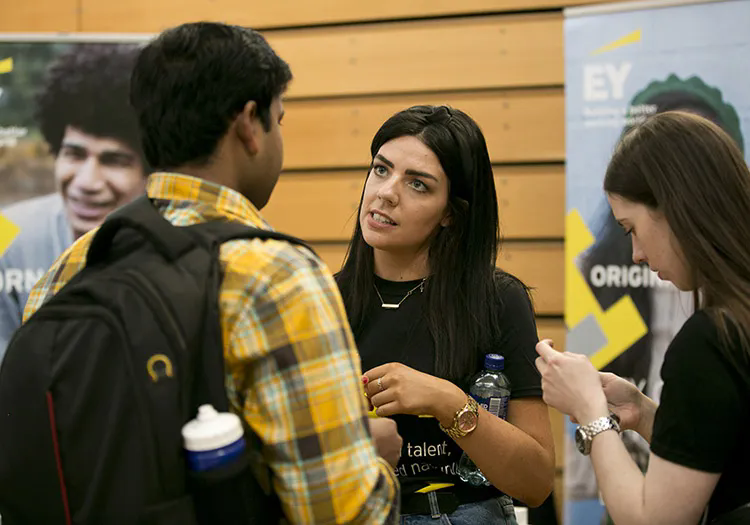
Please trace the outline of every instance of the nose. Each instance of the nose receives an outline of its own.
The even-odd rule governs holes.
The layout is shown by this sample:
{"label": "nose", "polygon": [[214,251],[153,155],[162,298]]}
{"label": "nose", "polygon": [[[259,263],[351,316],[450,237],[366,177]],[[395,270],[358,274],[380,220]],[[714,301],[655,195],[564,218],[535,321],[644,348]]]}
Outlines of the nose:
{"label": "nose", "polygon": [[105,178],[102,172],[101,166],[97,157],[93,155],[89,155],[84,162],[79,165],[73,178],[71,185],[80,191],[86,193],[97,193],[103,190],[105,186]]}
{"label": "nose", "polygon": [[380,200],[394,207],[398,203],[399,199],[397,188],[397,181],[398,177],[391,176],[378,187],[377,196]]}
{"label": "nose", "polygon": [[643,263],[648,261],[645,254],[636,240],[633,236],[632,243],[632,256],[634,263],[639,264]]}

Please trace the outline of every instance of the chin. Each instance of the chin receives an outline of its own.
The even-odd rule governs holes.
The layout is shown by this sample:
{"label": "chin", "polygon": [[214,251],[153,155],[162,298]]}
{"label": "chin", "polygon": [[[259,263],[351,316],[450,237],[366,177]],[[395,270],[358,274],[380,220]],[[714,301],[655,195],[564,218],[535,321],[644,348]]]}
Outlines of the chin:
{"label": "chin", "polygon": [[384,239],[378,235],[363,229],[362,234],[364,242],[369,246],[375,250],[388,251],[392,250],[395,247],[388,240]]}

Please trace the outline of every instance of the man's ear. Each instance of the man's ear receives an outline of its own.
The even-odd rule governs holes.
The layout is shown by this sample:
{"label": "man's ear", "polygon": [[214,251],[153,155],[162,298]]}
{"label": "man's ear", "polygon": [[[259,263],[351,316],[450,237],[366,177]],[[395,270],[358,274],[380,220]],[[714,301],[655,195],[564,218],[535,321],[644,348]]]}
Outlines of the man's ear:
{"label": "man's ear", "polygon": [[253,101],[248,101],[235,119],[234,128],[239,139],[243,144],[251,155],[257,154],[259,147],[259,136],[262,131],[262,126],[258,114],[257,102]]}

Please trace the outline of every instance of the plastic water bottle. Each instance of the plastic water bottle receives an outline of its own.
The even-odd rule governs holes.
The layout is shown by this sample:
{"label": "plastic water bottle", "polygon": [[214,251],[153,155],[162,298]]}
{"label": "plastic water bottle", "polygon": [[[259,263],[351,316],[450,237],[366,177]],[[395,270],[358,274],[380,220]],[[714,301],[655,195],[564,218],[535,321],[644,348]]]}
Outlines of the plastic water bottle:
{"label": "plastic water bottle", "polygon": [[[271,498],[269,492],[272,488],[262,486],[252,465],[262,466],[251,458],[261,452],[255,449],[249,433],[246,439],[244,426],[239,416],[229,412],[218,412],[210,403],[199,407],[197,417],[183,426],[182,433],[188,469],[188,483],[193,500],[197,524],[242,524],[278,522],[281,511],[275,498]],[[259,513],[267,513],[262,520]]]}
{"label": "plastic water bottle", "polygon": [[247,498],[257,495],[248,484],[252,479],[252,472],[246,468],[247,463],[246,444],[242,422],[237,415],[227,412],[218,412],[210,403],[199,407],[197,417],[183,426],[182,433],[188,469],[188,478],[198,523],[250,523],[254,522],[247,514]]}
{"label": "plastic water bottle", "polygon": [[[482,407],[490,413],[503,419],[507,419],[507,412],[511,389],[510,381],[504,374],[504,357],[497,354],[487,354],[485,357],[484,370],[475,376],[472,380],[469,393]],[[490,485],[490,483],[468,455],[464,452],[459,460],[458,471],[460,479],[474,486]]]}
{"label": "plastic water bottle", "polygon": [[201,472],[220,468],[233,462],[243,455],[245,448],[244,430],[241,421],[237,415],[228,412],[220,413],[216,411],[212,405],[206,404],[199,407],[197,418],[184,425],[182,431],[189,469],[195,472]]}

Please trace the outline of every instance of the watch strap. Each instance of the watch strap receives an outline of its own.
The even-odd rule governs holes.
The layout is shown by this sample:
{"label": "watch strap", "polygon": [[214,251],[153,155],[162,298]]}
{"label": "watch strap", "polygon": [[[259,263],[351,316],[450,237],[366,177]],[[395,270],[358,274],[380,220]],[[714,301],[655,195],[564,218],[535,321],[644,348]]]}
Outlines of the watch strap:
{"label": "watch strap", "polygon": [[590,454],[591,444],[594,437],[607,430],[613,429],[619,433],[620,431],[619,418],[611,416],[602,416],[587,424],[579,427],[580,432],[583,434],[584,444],[584,450],[580,451],[585,455]]}
{"label": "watch strap", "polygon": [[478,404],[474,398],[470,396],[467,396],[467,402],[462,408],[458,410],[454,416],[452,427],[445,427],[439,423],[440,429],[453,439],[457,439],[466,436],[469,432],[462,430],[459,425],[459,417],[465,412],[469,411],[475,413],[478,417],[479,409]]}

